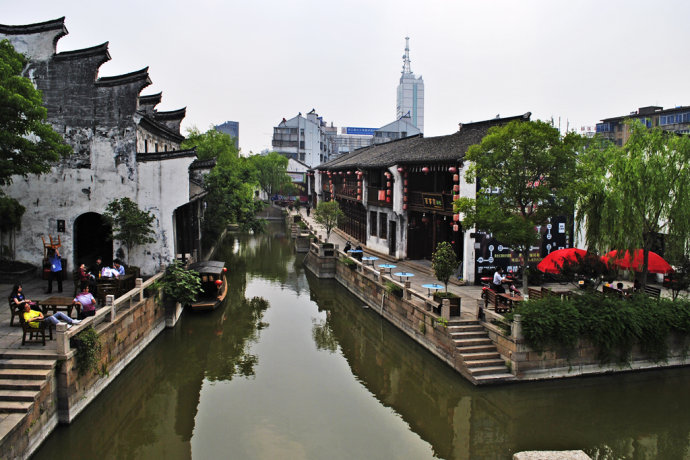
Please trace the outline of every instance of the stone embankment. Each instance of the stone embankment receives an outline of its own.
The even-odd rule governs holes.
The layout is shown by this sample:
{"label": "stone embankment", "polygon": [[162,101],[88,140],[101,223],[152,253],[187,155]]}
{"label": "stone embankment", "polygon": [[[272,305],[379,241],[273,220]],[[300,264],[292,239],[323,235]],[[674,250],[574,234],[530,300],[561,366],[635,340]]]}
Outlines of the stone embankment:
{"label": "stone embankment", "polygon": [[[58,423],[69,423],[114,380],[121,371],[166,327],[166,310],[150,287],[163,273],[144,282],[137,278],[135,288],[117,299],[108,296],[105,307],[99,309],[94,317],[87,318],[79,325],[68,329],[64,324],[58,325],[55,340],[45,346],[38,344],[21,348],[5,348],[0,351],[0,452],[3,459],[28,458]],[[92,326],[98,334],[102,349],[99,361],[85,372],[79,373],[77,351],[70,345],[79,333]]]}

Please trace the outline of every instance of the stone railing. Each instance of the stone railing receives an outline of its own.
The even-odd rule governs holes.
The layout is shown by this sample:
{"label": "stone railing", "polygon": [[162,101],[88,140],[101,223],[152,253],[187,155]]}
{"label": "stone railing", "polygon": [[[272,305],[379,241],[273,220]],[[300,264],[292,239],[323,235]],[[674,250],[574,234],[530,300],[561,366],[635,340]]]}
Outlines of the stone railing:
{"label": "stone railing", "polygon": [[106,296],[106,303],[104,307],[98,309],[94,316],[86,318],[78,325],[69,328],[63,323],[56,326],[57,335],[56,339],[57,345],[57,353],[60,358],[66,358],[70,352],[70,339],[86,328],[91,326],[95,327],[100,324],[107,321],[112,322],[116,319],[119,311],[132,308],[144,300],[144,290],[163,277],[164,272],[160,272],[144,282],[141,277],[136,279],[134,288],[116,299],[111,295]]}

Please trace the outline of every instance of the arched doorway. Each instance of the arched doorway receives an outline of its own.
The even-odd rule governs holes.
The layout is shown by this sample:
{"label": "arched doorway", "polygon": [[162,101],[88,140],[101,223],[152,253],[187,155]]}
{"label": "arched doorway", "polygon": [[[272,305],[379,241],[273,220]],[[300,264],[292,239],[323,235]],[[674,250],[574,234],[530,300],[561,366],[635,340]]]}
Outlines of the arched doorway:
{"label": "arched doorway", "polygon": [[102,257],[104,265],[112,266],[113,244],[111,237],[111,228],[109,223],[102,215],[92,212],[88,212],[77,217],[74,224],[74,266],[77,267],[80,263],[84,263],[88,266],[93,264],[98,256]]}

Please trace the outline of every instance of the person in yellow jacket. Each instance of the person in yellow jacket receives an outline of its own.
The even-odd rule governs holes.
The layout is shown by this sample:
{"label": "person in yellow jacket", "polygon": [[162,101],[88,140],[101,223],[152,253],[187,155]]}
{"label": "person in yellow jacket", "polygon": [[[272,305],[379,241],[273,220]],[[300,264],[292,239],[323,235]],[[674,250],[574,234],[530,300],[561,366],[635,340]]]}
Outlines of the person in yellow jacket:
{"label": "person in yellow jacket", "polygon": [[36,328],[40,327],[38,322],[44,320],[55,326],[62,323],[68,323],[68,328],[75,324],[79,324],[81,320],[74,320],[62,312],[57,312],[56,314],[45,317],[40,311],[31,310],[31,307],[28,303],[24,305],[24,314],[23,312],[24,319],[30,327]]}

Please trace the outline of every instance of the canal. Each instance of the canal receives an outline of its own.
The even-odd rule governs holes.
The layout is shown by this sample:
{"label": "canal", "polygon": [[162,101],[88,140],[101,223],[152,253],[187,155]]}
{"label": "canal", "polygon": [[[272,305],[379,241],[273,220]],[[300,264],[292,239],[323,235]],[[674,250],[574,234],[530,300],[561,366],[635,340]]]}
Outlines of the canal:
{"label": "canal", "polygon": [[282,227],[272,225],[267,235],[231,235],[216,257],[224,259],[229,267],[230,295],[225,305],[210,314],[184,314],[176,329],[164,331],[71,425],[58,427],[35,454],[35,459],[219,459],[509,459],[515,451],[581,449],[598,459],[690,458],[689,442],[690,426],[690,369],[684,369],[484,388],[476,388],[366,307],[334,281],[318,280],[305,271]]}

